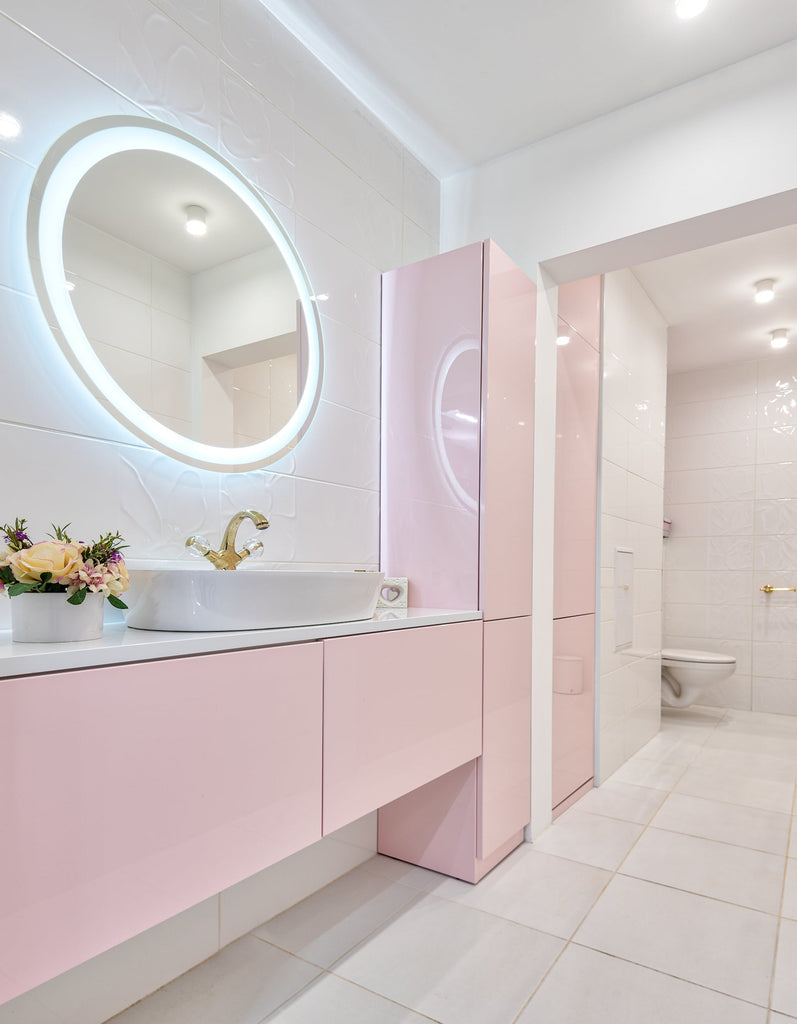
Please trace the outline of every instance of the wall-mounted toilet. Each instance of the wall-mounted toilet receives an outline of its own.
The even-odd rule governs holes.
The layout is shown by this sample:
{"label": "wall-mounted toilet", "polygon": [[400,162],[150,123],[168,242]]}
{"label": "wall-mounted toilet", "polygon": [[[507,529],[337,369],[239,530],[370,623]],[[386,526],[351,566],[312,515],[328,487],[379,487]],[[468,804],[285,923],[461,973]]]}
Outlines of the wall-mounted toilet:
{"label": "wall-mounted toilet", "polygon": [[727,679],[734,673],[736,665],[736,657],[716,652],[664,648],[662,652],[662,673],[661,688],[662,702],[665,706],[680,708],[689,706],[695,702],[706,688],[712,684]]}

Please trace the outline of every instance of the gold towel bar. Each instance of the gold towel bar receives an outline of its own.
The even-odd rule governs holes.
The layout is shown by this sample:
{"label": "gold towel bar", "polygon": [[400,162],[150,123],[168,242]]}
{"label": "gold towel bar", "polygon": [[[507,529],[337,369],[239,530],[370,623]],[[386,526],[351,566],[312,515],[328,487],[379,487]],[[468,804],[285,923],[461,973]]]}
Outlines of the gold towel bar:
{"label": "gold towel bar", "polygon": [[787,591],[788,592],[797,592],[797,587],[775,587],[768,585],[761,586],[760,590],[768,594],[775,592]]}

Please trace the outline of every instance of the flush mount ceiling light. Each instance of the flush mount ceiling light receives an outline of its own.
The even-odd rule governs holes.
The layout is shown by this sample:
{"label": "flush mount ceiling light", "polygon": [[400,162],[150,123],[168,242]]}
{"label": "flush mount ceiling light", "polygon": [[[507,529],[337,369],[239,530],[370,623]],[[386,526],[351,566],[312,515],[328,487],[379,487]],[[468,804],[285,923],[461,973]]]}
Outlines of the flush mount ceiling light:
{"label": "flush mount ceiling light", "polygon": [[683,20],[690,19],[700,14],[707,6],[708,0],[676,0],[675,5],[676,15]]}
{"label": "flush mount ceiling light", "polygon": [[556,344],[559,346],[563,346],[568,345],[571,339],[569,335],[563,334],[559,334],[556,339]]}
{"label": "flush mount ceiling light", "polygon": [[206,215],[206,211],[203,207],[196,205],[190,205],[186,207],[186,231],[190,234],[196,236],[204,236],[207,232]]}
{"label": "flush mount ceiling light", "polygon": [[785,348],[788,344],[788,329],[780,328],[771,331],[771,347],[775,349]]}
{"label": "flush mount ceiling light", "polygon": [[754,300],[756,303],[763,304],[770,302],[774,297],[775,292],[774,287],[774,279],[763,279],[755,283],[754,287],[755,289]]}
{"label": "flush mount ceiling light", "polygon": [[9,139],[17,137],[21,131],[21,125],[19,121],[9,113],[4,112],[0,112],[0,137]]}

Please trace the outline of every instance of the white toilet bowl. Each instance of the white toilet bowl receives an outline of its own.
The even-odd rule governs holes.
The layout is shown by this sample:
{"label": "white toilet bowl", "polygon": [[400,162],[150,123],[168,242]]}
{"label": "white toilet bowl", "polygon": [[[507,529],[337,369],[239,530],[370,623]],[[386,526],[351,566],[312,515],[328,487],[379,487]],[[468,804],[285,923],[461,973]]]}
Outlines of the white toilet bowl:
{"label": "white toilet bowl", "polygon": [[735,657],[721,653],[696,650],[662,649],[662,671],[661,690],[662,702],[665,706],[680,708],[689,706],[695,702],[707,686],[728,678],[734,673],[736,665]]}

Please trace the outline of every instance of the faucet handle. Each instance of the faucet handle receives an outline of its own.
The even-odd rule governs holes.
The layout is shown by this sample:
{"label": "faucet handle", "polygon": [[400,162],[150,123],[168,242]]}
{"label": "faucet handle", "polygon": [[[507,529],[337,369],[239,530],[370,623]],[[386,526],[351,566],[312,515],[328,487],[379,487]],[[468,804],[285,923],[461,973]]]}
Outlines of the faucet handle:
{"label": "faucet handle", "polygon": [[251,537],[243,544],[241,554],[245,551],[248,554],[243,556],[256,558],[261,557],[265,549],[263,542],[256,537]]}
{"label": "faucet handle", "polygon": [[206,557],[208,553],[212,551],[211,545],[208,539],[202,535],[190,535],[185,542],[185,547],[188,548],[192,556],[200,558]]}

